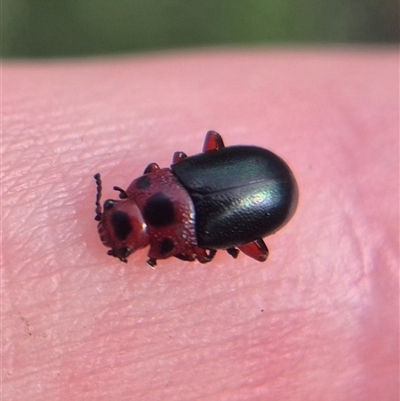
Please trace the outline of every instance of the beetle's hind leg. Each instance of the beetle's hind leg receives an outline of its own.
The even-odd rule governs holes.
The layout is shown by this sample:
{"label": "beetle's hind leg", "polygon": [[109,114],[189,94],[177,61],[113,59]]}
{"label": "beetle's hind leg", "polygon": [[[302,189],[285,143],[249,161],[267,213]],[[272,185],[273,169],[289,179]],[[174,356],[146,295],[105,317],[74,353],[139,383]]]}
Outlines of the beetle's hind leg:
{"label": "beetle's hind leg", "polygon": [[211,131],[208,131],[206,135],[205,140],[203,147],[203,152],[207,152],[215,150],[218,150],[225,147],[223,140],[220,134],[214,131],[210,130]]}
{"label": "beetle's hind leg", "polygon": [[263,240],[260,238],[261,239],[256,239],[255,241],[248,243],[238,247],[240,251],[258,261],[263,262],[268,258],[269,251]]}

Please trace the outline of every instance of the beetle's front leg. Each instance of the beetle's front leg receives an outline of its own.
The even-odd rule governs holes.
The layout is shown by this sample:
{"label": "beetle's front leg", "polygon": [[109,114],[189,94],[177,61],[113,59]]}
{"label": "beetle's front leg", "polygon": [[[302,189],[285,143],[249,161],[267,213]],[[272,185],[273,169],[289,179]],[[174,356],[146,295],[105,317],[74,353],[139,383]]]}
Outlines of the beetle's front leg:
{"label": "beetle's front leg", "polygon": [[114,186],[113,189],[120,192],[119,194],[119,198],[122,199],[127,199],[128,197],[127,193],[126,192],[126,191],[121,188],[117,186]]}
{"label": "beetle's front leg", "polygon": [[153,258],[149,258],[147,261],[147,264],[152,268],[154,268],[157,264],[157,259]]}

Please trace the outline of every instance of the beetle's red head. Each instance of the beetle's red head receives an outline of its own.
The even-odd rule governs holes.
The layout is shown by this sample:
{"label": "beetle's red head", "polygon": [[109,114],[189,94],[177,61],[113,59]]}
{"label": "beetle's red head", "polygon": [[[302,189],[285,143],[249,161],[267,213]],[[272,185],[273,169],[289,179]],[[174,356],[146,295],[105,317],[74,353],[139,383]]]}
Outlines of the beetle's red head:
{"label": "beetle's red head", "polygon": [[121,200],[113,200],[109,199],[104,202],[103,211],[100,204],[101,192],[102,188],[100,174],[96,174],[95,179],[97,184],[96,207],[96,213],[95,220],[99,221],[98,228],[99,235],[102,242],[105,246],[111,248],[108,252],[109,255],[119,258],[122,262],[127,262],[127,257],[136,250],[146,247],[149,243],[149,238],[147,232],[147,227],[140,211],[136,203],[133,199],[128,198],[125,192],[119,188]]}

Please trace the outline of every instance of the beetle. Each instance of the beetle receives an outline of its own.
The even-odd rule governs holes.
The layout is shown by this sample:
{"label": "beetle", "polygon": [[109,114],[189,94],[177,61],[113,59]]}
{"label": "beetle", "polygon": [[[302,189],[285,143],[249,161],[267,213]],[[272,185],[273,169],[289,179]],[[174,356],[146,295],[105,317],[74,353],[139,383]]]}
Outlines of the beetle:
{"label": "beetle", "polygon": [[269,252],[262,238],[274,233],[286,224],[294,214],[298,201],[298,189],[296,181],[288,165],[279,157],[270,151],[256,146],[235,146],[225,147],[222,137],[216,131],[209,131],[206,135],[202,153],[189,157],[184,152],[174,152],[171,168],[161,168],[155,163],[150,163],[144,171],[143,175],[133,181],[126,190],[116,186],[112,188],[119,192],[119,200],[107,199],[101,208],[102,181],[99,172],[94,176],[97,186],[95,218],[98,222],[98,231],[102,243],[109,248],[108,254],[126,263],[129,255],[139,249],[150,246],[147,263],[155,267],[157,259],[164,259],[172,256],[185,261],[211,262],[218,249],[226,250],[234,259],[241,252],[261,262],[266,260]]}

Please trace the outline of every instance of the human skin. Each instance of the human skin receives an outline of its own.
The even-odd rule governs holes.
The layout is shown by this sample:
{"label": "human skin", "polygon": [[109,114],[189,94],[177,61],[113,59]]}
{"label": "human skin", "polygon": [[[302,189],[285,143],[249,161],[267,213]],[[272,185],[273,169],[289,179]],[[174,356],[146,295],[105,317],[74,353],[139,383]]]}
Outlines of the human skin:
{"label": "human skin", "polygon": [[[223,50],[156,54],[120,58],[46,62],[6,62],[3,68],[2,244],[2,373],[4,401],[110,400],[335,401],[394,401],[398,399],[398,64],[397,48],[349,48],[345,49]],[[291,166],[299,185],[300,201],[295,217],[281,231],[265,239],[271,256],[262,264],[242,254],[235,260],[221,250],[210,264],[189,263],[173,258],[159,261],[154,270],[146,265],[146,249],[131,255],[127,264],[108,256],[99,239],[94,218],[95,183],[93,173],[102,173],[104,199],[117,197],[111,186],[127,187],[151,161],[167,168],[175,151],[182,150],[189,155],[199,153],[207,130],[220,131],[226,145],[253,144],[273,150]]]}

